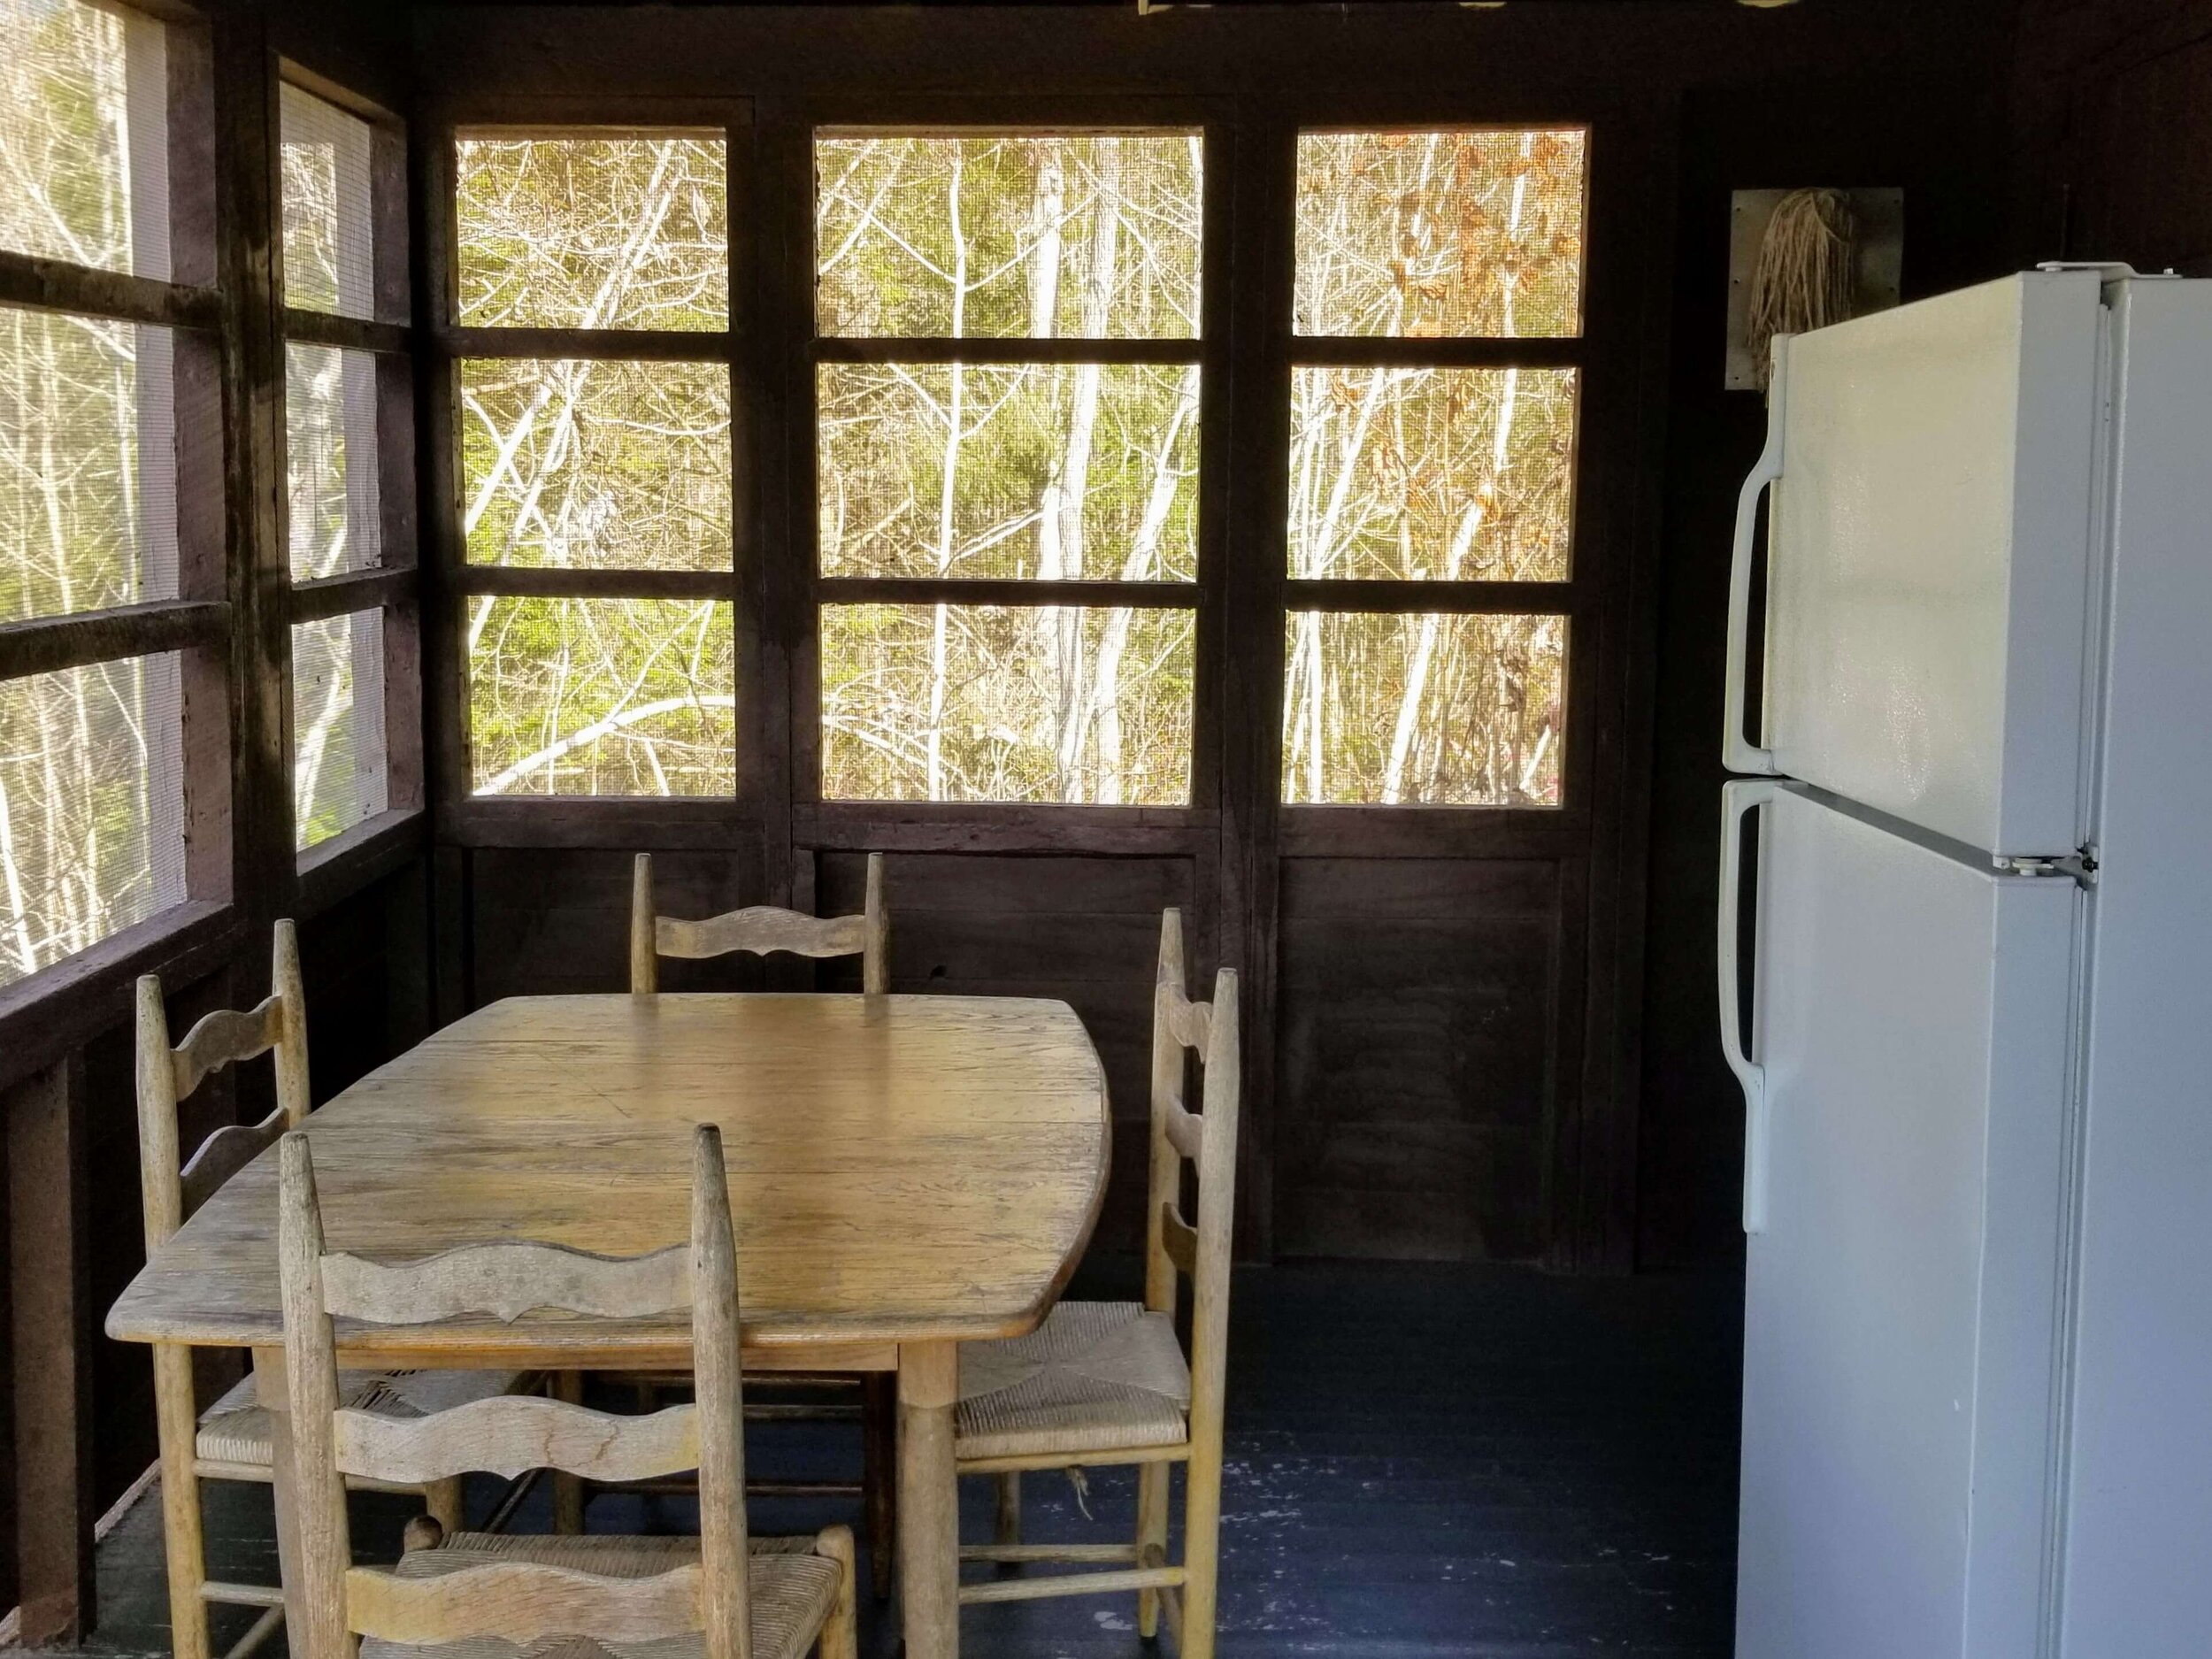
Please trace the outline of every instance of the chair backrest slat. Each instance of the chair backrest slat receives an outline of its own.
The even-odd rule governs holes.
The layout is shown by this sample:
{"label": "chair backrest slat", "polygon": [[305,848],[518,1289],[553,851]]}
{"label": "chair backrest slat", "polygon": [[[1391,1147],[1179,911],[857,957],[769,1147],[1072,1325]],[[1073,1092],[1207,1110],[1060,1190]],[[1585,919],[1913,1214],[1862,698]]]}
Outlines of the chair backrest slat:
{"label": "chair backrest slat", "polygon": [[431,1645],[471,1639],[500,1640],[527,1647],[550,1638],[587,1634],[602,1642],[642,1642],[689,1634],[701,1629],[702,1571],[699,1563],[685,1563],[660,1574],[639,1578],[615,1578],[561,1567],[488,1557],[485,1563],[434,1578],[402,1578],[389,1572],[355,1566],[343,1579],[348,1625],[358,1633],[401,1643]]}
{"label": "chair backrest slat", "polygon": [[1203,1136],[1203,1119],[1186,1110],[1179,1102],[1169,1101],[1164,1114],[1163,1133],[1179,1157],[1194,1162],[1200,1159]]}
{"label": "chair backrest slat", "polygon": [[171,1055],[175,1091],[180,1099],[189,1095],[208,1074],[224,1066],[252,1059],[275,1047],[285,1036],[285,1002],[280,995],[273,994],[250,1010],[218,1010],[197,1021]]}
{"label": "chair backrest slat", "polygon": [[[1236,974],[1226,968],[1217,972],[1211,1002],[1193,1002],[1188,996],[1180,914],[1172,908],[1164,912],[1155,998],[1152,1124],[1147,1247],[1146,1304],[1155,1311],[1175,1312],[1179,1271],[1193,1280],[1192,1358],[1194,1391],[1209,1368],[1219,1381],[1219,1360],[1226,1338],[1225,1314],[1233,1229],[1240,1072]],[[1200,1110],[1193,1112],[1184,1103],[1187,1056],[1194,1051],[1202,1067]],[[1184,1161],[1195,1165],[1199,1203],[1195,1224],[1187,1219],[1181,1201]]]}
{"label": "chair backrest slat", "polygon": [[1207,1061],[1211,1024],[1211,1010],[1209,1004],[1190,1001],[1179,984],[1167,987],[1169,994],[1165,1016],[1170,1033],[1180,1046],[1194,1050],[1202,1064]]}
{"label": "chair backrest slat", "polygon": [[493,1472],[511,1480],[531,1468],[553,1469],[603,1483],[641,1480],[698,1466],[697,1409],[686,1403],[646,1415],[618,1417],[541,1396],[480,1399],[414,1420],[346,1408],[336,1412],[334,1452],[342,1473],[407,1486],[434,1481],[462,1470]]}
{"label": "chair backrest slat", "polygon": [[[300,1516],[300,1597],[310,1613],[294,1636],[299,1659],[349,1659],[352,1632],[422,1645],[484,1638],[532,1644],[557,1636],[626,1644],[700,1632],[705,1659],[750,1659],[736,1257],[719,1132],[704,1124],[695,1128],[691,1244],[618,1261],[535,1242],[472,1246],[402,1266],[326,1253],[308,1137],[291,1133],[282,1141],[280,1249]],[[696,1403],[638,1417],[614,1417],[556,1401],[518,1395],[480,1400],[409,1421],[338,1409],[333,1316],[405,1326],[474,1312],[511,1319],[539,1308],[602,1317],[632,1317],[688,1307],[692,1317]],[[342,1476],[349,1473],[411,1485],[483,1469],[508,1475],[544,1466],[611,1482],[699,1471],[701,1558],[654,1577],[626,1578],[465,1554],[408,1578],[352,1565]]]}
{"label": "chair backrest slat", "polygon": [[887,915],[883,901],[881,854],[869,855],[864,911],[860,915],[824,918],[775,906],[754,906],[695,921],[657,915],[655,903],[651,855],[640,853],[634,857],[630,944],[631,990],[641,995],[657,990],[657,960],[664,956],[701,960],[741,951],[762,955],[781,952],[818,958],[861,955],[864,991],[871,995],[887,991]]}
{"label": "chair backrest slat", "polygon": [[256,1124],[226,1125],[208,1135],[179,1174],[182,1214],[187,1217],[194,1213],[235,1173],[277,1141],[292,1125],[280,1107]]}
{"label": "chair backrest slat", "polygon": [[[155,975],[137,980],[135,1018],[136,1085],[144,1233],[149,1253],[168,1239],[213,1192],[282,1132],[304,1121],[311,1103],[304,996],[294,923],[281,918],[274,926],[271,995],[251,1010],[212,1011],[196,1022],[180,1044],[172,1048],[163,987]],[[204,1141],[188,1167],[181,1157],[178,1105],[217,1070],[272,1052],[278,1107],[257,1125],[225,1125]]]}
{"label": "chair backrest slat", "polygon": [[1195,1275],[1197,1258],[1197,1237],[1195,1230],[1182,1216],[1179,1208],[1173,1202],[1162,1204],[1159,1219],[1162,1248],[1174,1266],[1187,1275]]}
{"label": "chair backrest slat", "polygon": [[687,1309],[694,1299],[687,1248],[676,1245],[637,1258],[610,1258],[553,1245],[520,1241],[463,1247],[414,1263],[393,1264],[344,1254],[327,1255],[322,1263],[324,1305],[332,1315],[381,1325],[412,1325],[480,1313],[509,1323],[541,1307],[602,1317],[638,1317]]}
{"label": "chair backrest slat", "polygon": [[862,954],[867,946],[865,917],[810,918],[791,910],[757,905],[695,922],[658,915],[655,919],[656,952],[659,956],[703,959],[743,951],[761,955],[782,952],[818,958]]}

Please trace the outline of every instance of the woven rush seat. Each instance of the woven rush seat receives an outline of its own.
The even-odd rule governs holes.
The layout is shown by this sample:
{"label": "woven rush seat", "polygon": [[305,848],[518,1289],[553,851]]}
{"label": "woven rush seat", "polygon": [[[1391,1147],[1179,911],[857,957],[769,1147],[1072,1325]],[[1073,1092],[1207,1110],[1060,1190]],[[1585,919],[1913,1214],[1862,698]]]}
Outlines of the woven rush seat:
{"label": "woven rush seat", "polygon": [[1191,1386],[1189,1369],[1169,1317],[1133,1302],[1061,1302],[1036,1331],[1022,1338],[960,1345],[955,1455],[964,1459],[1066,1452],[1077,1462],[1080,1454],[1179,1443],[1185,1440]]}
{"label": "woven rush seat", "polygon": [[[698,1559],[701,1541],[695,1537],[534,1536],[463,1532],[448,1537],[437,1548],[410,1551],[398,1563],[396,1575],[403,1579],[430,1578],[485,1564],[487,1557],[562,1568],[618,1578],[650,1578]],[[814,1553],[813,1536],[750,1540],[749,1601],[752,1659],[803,1659],[839,1595],[841,1569],[836,1562]],[[703,1634],[693,1634],[616,1645],[585,1637],[550,1637],[526,1646],[489,1637],[422,1646],[364,1637],[360,1659],[691,1659],[704,1654]]]}
{"label": "woven rush seat", "polygon": [[[346,1371],[339,1373],[339,1406],[388,1417],[412,1420],[477,1400],[501,1396],[511,1391],[524,1374],[514,1371]],[[258,1403],[254,1379],[250,1374],[200,1416],[194,1450],[201,1461],[268,1468],[272,1462],[269,1414]]]}

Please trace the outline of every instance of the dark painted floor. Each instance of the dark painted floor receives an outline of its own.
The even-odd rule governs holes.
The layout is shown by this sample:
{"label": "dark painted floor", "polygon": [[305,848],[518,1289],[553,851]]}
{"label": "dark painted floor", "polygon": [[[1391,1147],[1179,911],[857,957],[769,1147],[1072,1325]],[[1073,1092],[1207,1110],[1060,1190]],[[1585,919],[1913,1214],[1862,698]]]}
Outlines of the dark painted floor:
{"label": "dark painted floor", "polygon": [[[1734,1275],[1565,1280],[1508,1270],[1391,1263],[1302,1263],[1239,1274],[1231,1348],[1220,1650],[1224,1656],[1325,1655],[1329,1659],[1631,1655],[1648,1659],[1726,1659],[1732,1622],[1740,1282]],[[1140,1654],[1131,1596],[974,1607],[963,1615],[969,1659],[1076,1659]],[[149,1494],[101,1546],[99,1649],[122,1654],[167,1652],[157,1496]],[[1087,1520],[1059,1475],[1026,1478],[1030,1540],[1116,1539],[1133,1526],[1133,1474],[1107,1469],[1091,1474]],[[214,1575],[275,1581],[265,1494],[217,1486],[208,1507]],[[753,1432],[753,1471],[792,1475],[851,1466],[856,1437],[841,1429],[764,1425]],[[590,1511],[593,1531],[690,1530],[687,1502],[602,1496]],[[357,1497],[356,1546],[365,1558],[392,1556],[410,1502]],[[837,1503],[755,1501],[756,1532],[803,1532],[845,1516]],[[864,1604],[864,1653],[895,1655],[895,1614]],[[991,1525],[988,1482],[967,1482],[963,1535],[981,1541]],[[1074,1294],[1127,1294],[1128,1263],[1085,1272]],[[219,1647],[250,1616],[224,1612],[215,1635]],[[495,1492],[489,1483],[474,1495],[480,1515]],[[542,1507],[518,1525],[542,1531]]]}

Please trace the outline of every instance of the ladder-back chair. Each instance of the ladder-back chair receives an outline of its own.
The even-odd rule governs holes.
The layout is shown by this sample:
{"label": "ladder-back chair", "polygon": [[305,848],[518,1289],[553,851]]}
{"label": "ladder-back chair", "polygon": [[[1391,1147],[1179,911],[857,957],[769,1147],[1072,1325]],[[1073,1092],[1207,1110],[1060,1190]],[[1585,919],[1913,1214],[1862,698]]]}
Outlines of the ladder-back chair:
{"label": "ladder-back chair", "polygon": [[634,858],[630,945],[631,990],[638,995],[657,991],[658,957],[706,959],[742,951],[760,955],[785,952],[816,958],[862,956],[864,992],[878,995],[887,990],[887,918],[882,900],[882,855],[871,853],[867,860],[864,908],[861,915],[822,918],[773,906],[752,906],[696,921],[658,915],[655,906],[651,855],[639,853]]}
{"label": "ladder-back chair", "polygon": [[[752,906],[695,922],[657,914],[651,855],[634,857],[630,947],[631,988],[634,994],[656,993],[659,956],[703,959],[743,951],[759,955],[787,952],[816,958],[862,956],[864,994],[887,992],[887,913],[883,898],[883,856],[872,853],[867,858],[864,909],[860,915],[823,918],[778,907]],[[755,1480],[750,1490],[759,1494],[846,1492],[861,1497],[867,1532],[872,1591],[879,1598],[888,1594],[895,1550],[895,1379],[888,1373],[781,1372],[768,1379],[780,1388],[860,1394],[858,1411],[863,1431],[862,1479],[856,1482]],[[846,1420],[855,1413],[850,1405],[796,1403],[764,1409],[759,1415],[787,1420]],[[685,1380],[650,1373],[617,1379],[637,1386],[649,1400],[653,1389]],[[566,1517],[580,1517],[581,1499],[565,1484],[559,1499]],[[578,1392],[575,1383],[563,1383],[571,1396]]]}
{"label": "ladder-back chair", "polygon": [[[142,977],[136,986],[136,1086],[144,1236],[149,1256],[238,1171],[308,1116],[310,1090],[303,990],[294,924],[288,919],[275,923],[272,994],[252,1010],[213,1011],[196,1022],[180,1044],[171,1047],[165,1003],[157,977]],[[209,1604],[258,1607],[265,1611],[230,1651],[229,1659],[243,1659],[282,1622],[282,1597],[278,1587],[211,1580],[206,1576],[199,1483],[211,1479],[265,1484],[272,1480],[270,1425],[250,1375],[203,1413],[196,1409],[191,1348],[161,1343],[152,1348],[169,1594],[176,1659],[209,1659]],[[224,1125],[206,1137],[188,1164],[181,1159],[179,1108],[210,1076],[266,1053],[273,1062],[276,1105],[259,1123]],[[457,1399],[503,1392],[519,1380],[516,1372],[347,1372],[341,1386],[349,1404],[389,1415],[417,1416]],[[457,1479],[386,1488],[421,1492],[432,1513],[457,1529],[461,1517],[461,1485]]]}
{"label": "ladder-back chair", "polygon": [[[998,1563],[1075,1562],[1109,1570],[963,1584],[962,1604],[1136,1590],[1141,1635],[1150,1640],[1164,1609],[1183,1659],[1210,1659],[1214,1651],[1227,1324],[1240,1083],[1237,977],[1230,969],[1218,972],[1210,1004],[1187,996],[1180,913],[1164,911],[1155,994],[1144,1303],[1060,1302],[1029,1337],[961,1344],[955,1449],[957,1472],[1000,1477],[997,1543],[961,1548],[962,1559]],[[1031,1546],[1019,1541],[1021,1471],[1133,1463],[1138,1466],[1138,1526],[1133,1544]],[[1171,1470],[1186,1464],[1184,1561],[1168,1563]],[[1180,1275],[1194,1283],[1188,1360],[1174,1333]],[[1187,1053],[1202,1065],[1202,1110],[1183,1105]],[[1185,1217],[1181,1194],[1184,1163],[1195,1164],[1199,1202],[1195,1226]]]}
{"label": "ladder-back chair", "polygon": [[[288,1133],[281,1144],[279,1253],[297,1486],[299,1598],[311,1628],[293,1632],[295,1659],[353,1659],[357,1636],[362,1659],[482,1659],[518,1651],[603,1649],[617,1659],[796,1659],[819,1644],[823,1659],[854,1659],[853,1548],[849,1529],[834,1526],[808,1540],[749,1541],[745,1509],[736,1254],[719,1133],[705,1124],[694,1130],[690,1243],[624,1260],[519,1240],[464,1248],[397,1265],[326,1251],[308,1135]],[[605,1318],[689,1310],[697,1402],[623,1417],[555,1399],[526,1395],[480,1400],[413,1423],[379,1418],[341,1403],[333,1319],[405,1327],[470,1314],[511,1320],[536,1308]],[[353,1564],[342,1480],[349,1477],[413,1482],[480,1469],[512,1475],[543,1465],[595,1479],[637,1479],[697,1469],[701,1528],[698,1538],[449,1534],[429,1517],[411,1524],[409,1547],[394,1571]]]}

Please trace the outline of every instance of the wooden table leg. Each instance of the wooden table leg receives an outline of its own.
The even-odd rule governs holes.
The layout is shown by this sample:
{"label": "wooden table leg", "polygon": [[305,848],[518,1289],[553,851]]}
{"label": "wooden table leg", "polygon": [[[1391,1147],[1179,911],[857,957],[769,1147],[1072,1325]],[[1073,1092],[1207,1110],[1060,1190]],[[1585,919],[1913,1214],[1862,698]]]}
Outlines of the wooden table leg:
{"label": "wooden table leg", "polygon": [[280,1347],[256,1347],[252,1351],[257,1402],[268,1415],[271,1433],[272,1483],[280,1581],[285,1600],[286,1627],[296,1655],[303,1650],[303,1633],[315,1626],[302,1601],[303,1587],[298,1569],[300,1541],[297,1527],[296,1491],[284,1348]]}
{"label": "wooden table leg", "polygon": [[898,1524],[902,1617],[907,1659],[956,1659],[958,1649],[957,1490],[954,1458],[954,1407],[956,1396],[956,1345],[949,1341],[901,1344],[898,1393],[900,1404]]}
{"label": "wooden table leg", "polygon": [[[555,1533],[564,1535],[581,1535],[585,1531],[585,1494],[581,1478],[557,1470],[552,1473],[552,1511]],[[580,1406],[583,1402],[583,1372],[574,1371],[561,1371],[552,1373],[551,1385],[552,1397],[565,1403]]]}

